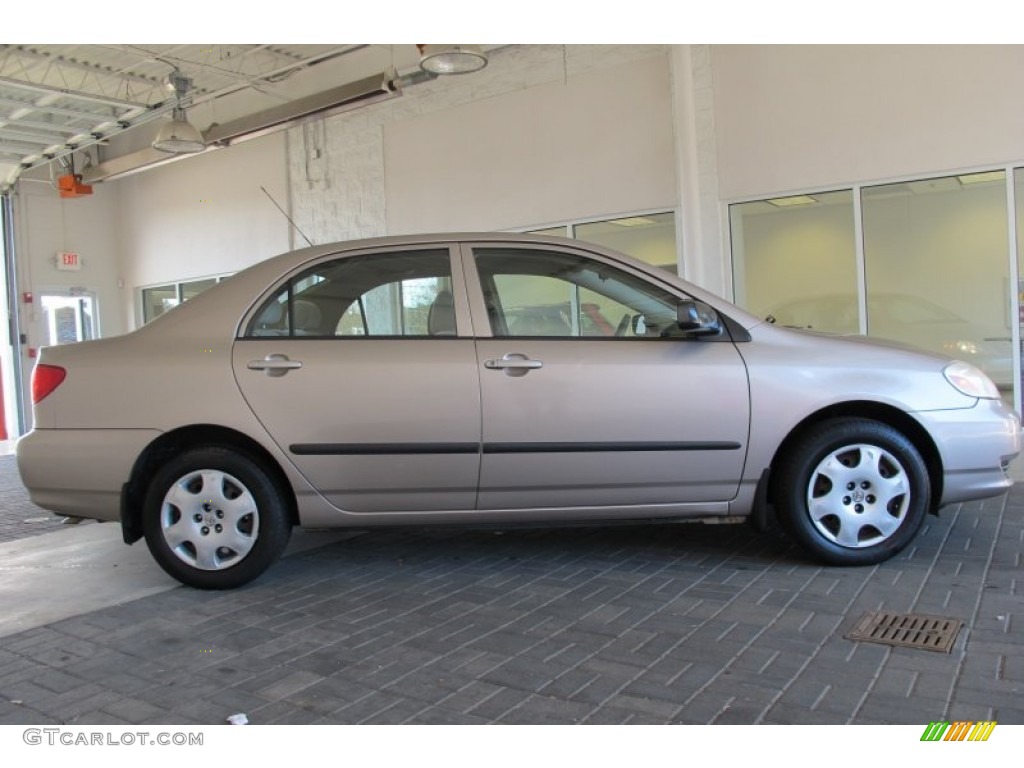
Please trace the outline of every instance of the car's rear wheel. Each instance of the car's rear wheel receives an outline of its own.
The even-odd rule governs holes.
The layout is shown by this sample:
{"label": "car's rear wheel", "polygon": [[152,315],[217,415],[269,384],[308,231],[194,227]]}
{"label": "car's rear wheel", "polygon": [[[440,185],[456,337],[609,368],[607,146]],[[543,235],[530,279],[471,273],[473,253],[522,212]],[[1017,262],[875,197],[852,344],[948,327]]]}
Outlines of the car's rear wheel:
{"label": "car's rear wheel", "polygon": [[286,500],[279,487],[258,462],[244,454],[221,447],[204,447],[188,450],[171,459],[157,472],[148,488],[143,508],[143,527],[148,547],[159,565],[169,574],[186,585],[204,589],[228,589],[247,583],[265,571],[282,553],[290,536],[290,525]]}
{"label": "car's rear wheel", "polygon": [[927,469],[919,451],[905,435],[888,425],[867,419],[847,418],[826,421],[812,427],[781,459],[777,467],[777,506],[779,519],[792,537],[816,558],[833,565],[867,565],[884,561],[903,549],[919,531],[930,505],[930,484]]}

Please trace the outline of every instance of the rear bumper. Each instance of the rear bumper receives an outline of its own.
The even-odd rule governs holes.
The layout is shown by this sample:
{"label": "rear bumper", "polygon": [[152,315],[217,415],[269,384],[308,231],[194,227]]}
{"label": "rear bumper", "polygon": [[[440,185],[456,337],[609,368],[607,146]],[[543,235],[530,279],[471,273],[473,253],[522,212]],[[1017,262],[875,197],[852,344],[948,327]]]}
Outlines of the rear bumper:
{"label": "rear bumper", "polygon": [[120,520],[120,499],[122,487],[129,479],[133,465],[146,446],[161,433],[156,430],[70,430],[36,429],[21,438],[17,444],[17,462],[22,481],[28,490],[31,500],[40,507],[62,514],[107,521]]}
{"label": "rear bumper", "polygon": [[1013,410],[1000,401],[980,400],[974,408],[924,412],[915,413],[935,441],[943,464],[943,491],[939,506],[1000,495],[1014,484],[1008,473],[1009,464],[1020,454],[1022,440],[1020,419]]}

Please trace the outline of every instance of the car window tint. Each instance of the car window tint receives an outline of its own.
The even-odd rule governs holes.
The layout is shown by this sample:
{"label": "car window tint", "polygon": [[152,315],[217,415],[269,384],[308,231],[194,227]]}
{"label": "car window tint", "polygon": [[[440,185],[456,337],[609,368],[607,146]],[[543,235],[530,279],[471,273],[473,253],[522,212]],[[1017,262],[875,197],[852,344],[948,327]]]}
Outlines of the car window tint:
{"label": "car window tint", "polygon": [[475,259],[494,336],[575,338],[580,337],[617,338],[654,338],[679,335],[676,313],[677,298],[667,291],[620,270],[584,257],[552,251],[505,248],[483,248],[475,250]]}
{"label": "car window tint", "polygon": [[339,337],[449,336],[456,333],[450,262],[448,250],[431,250],[341,258],[320,264],[295,275],[259,309],[247,332],[247,336]]}

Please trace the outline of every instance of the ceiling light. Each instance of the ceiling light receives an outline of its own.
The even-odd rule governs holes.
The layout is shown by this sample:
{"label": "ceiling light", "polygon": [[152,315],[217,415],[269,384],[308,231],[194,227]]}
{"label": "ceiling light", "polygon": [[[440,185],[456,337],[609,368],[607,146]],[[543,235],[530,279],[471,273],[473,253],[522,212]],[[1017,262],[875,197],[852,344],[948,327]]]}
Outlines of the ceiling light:
{"label": "ceiling light", "polygon": [[487,66],[488,58],[479,45],[456,45],[447,44],[443,45],[419,45],[421,55],[420,66],[424,71],[437,75],[464,74],[477,71]]}
{"label": "ceiling light", "polygon": [[192,81],[176,68],[167,78],[168,85],[173,88],[176,94],[177,104],[173,110],[172,120],[161,127],[152,143],[153,149],[174,154],[181,154],[201,152],[207,147],[200,131],[188,122],[183,103],[192,85]]}
{"label": "ceiling light", "polygon": [[1005,175],[1004,171],[992,171],[956,176],[961,185],[1001,181],[1005,181]]}
{"label": "ceiling light", "polygon": [[153,149],[175,154],[194,153],[203,151],[206,147],[205,143],[201,134],[191,123],[187,122],[184,110],[175,108],[172,121],[163,124],[152,144]]}
{"label": "ceiling light", "polygon": [[766,202],[777,207],[786,207],[808,205],[818,203],[817,199],[808,195],[797,195],[780,198],[770,199]]}

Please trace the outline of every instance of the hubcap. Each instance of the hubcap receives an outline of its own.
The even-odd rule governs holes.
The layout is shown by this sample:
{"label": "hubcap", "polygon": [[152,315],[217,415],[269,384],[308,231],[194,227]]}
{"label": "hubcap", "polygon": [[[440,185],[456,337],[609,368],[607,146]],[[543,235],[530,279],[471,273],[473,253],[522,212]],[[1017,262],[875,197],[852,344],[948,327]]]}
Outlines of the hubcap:
{"label": "hubcap", "polygon": [[247,555],[255,544],[258,536],[259,516],[255,500],[247,488],[235,478],[219,470],[204,469],[190,473],[178,479],[168,490],[161,506],[160,523],[164,539],[175,556],[192,567],[209,571],[219,570],[236,564]]}
{"label": "hubcap", "polygon": [[811,520],[818,532],[829,541],[847,548],[863,548],[881,543],[895,533],[904,519],[911,500],[910,483],[904,468],[892,454],[876,445],[855,444],[840,448],[826,456],[811,473],[807,495],[807,504]]}

